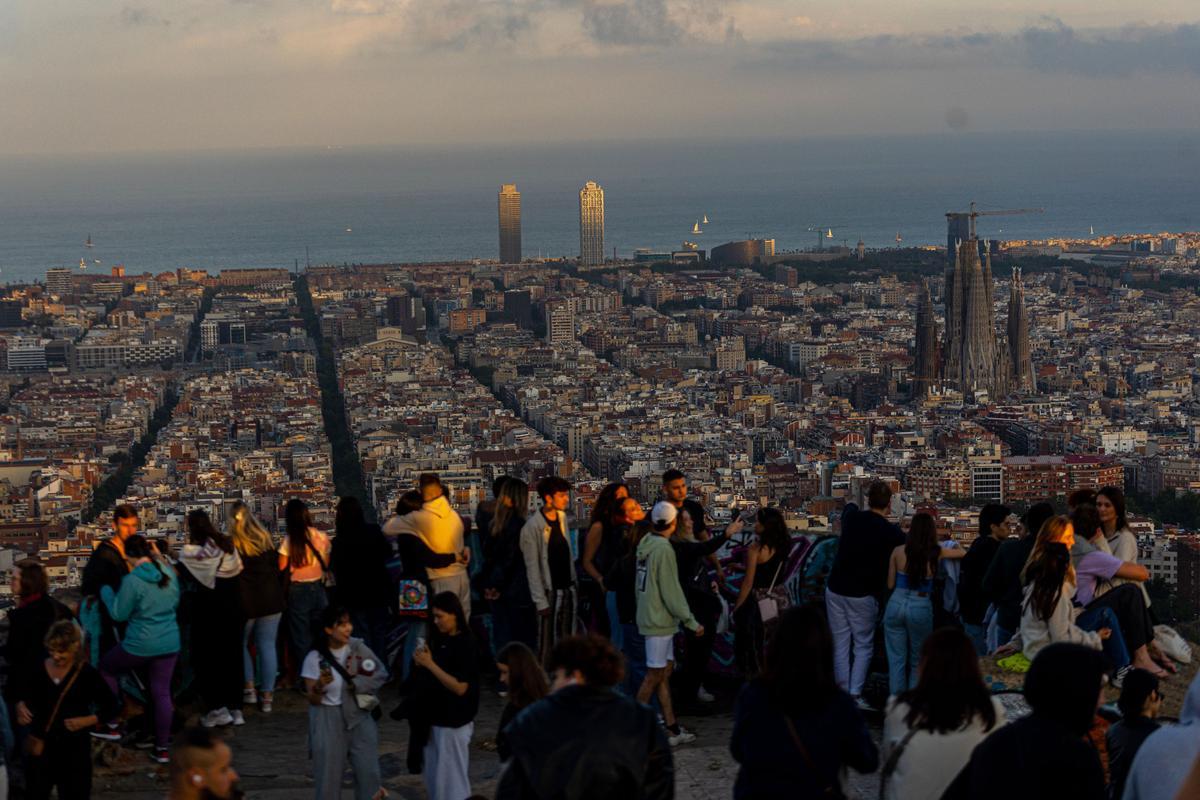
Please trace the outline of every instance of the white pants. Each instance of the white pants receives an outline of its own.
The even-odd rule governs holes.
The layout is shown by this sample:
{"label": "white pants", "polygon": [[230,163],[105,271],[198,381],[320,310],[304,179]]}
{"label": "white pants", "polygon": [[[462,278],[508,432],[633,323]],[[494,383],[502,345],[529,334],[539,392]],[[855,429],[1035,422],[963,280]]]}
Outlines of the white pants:
{"label": "white pants", "polygon": [[878,603],[874,597],[847,597],[838,594],[826,588],[827,613],[833,638],[835,679],[838,685],[855,697],[860,696],[867,677],[873,650],[873,639],[878,616]]}
{"label": "white pants", "polygon": [[473,722],[457,728],[432,726],[429,740],[424,749],[425,764],[424,769],[425,782],[429,800],[465,800],[472,795],[469,777],[469,747],[474,727]]}
{"label": "white pants", "polygon": [[449,576],[431,579],[430,584],[434,594],[448,591],[457,595],[463,607],[465,617],[470,621],[471,611],[471,588],[468,574],[464,572]]}

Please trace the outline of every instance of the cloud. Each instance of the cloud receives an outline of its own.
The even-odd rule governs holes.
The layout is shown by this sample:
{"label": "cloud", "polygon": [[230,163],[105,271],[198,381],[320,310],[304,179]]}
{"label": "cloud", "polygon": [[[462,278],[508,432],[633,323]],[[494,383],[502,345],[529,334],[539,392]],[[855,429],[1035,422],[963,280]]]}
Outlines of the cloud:
{"label": "cloud", "polygon": [[406,20],[405,38],[423,48],[462,50],[472,46],[483,46],[514,42],[534,28],[534,4],[523,2],[481,2],[477,0],[443,0],[437,3],[421,0],[409,8]]}
{"label": "cloud", "polygon": [[727,4],[721,0],[582,0],[582,25],[584,33],[594,42],[603,45],[630,46],[667,46],[701,40],[707,41],[736,40],[738,36],[735,20],[725,9]]}
{"label": "cloud", "polygon": [[756,55],[747,56],[745,64],[776,68],[780,66],[809,71],[865,72],[901,70],[946,69],[981,65],[1004,68],[1024,68],[1042,72],[1097,78],[1169,73],[1200,74],[1200,25],[1129,26],[1104,30],[1077,30],[1056,19],[1048,18],[1012,33],[981,31],[902,35],[884,35],[846,40],[782,40],[763,44]]}
{"label": "cloud", "polygon": [[145,7],[133,6],[124,6],[119,13],[119,18],[122,24],[130,28],[145,27],[167,27],[171,24],[170,20],[156,14]]}

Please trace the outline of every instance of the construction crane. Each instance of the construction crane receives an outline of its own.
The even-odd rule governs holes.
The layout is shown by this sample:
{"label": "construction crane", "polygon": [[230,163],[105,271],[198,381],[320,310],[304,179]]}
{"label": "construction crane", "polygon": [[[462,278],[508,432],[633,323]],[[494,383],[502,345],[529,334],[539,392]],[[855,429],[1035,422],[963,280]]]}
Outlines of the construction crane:
{"label": "construction crane", "polygon": [[948,222],[958,218],[967,218],[969,222],[969,238],[976,238],[976,218],[983,216],[1006,216],[1039,213],[1044,213],[1045,208],[1031,208],[977,211],[975,202],[971,200],[969,212],[946,212]]}
{"label": "construction crane", "polygon": [[820,225],[807,227],[807,231],[816,233],[816,241],[815,252],[821,252],[824,250],[822,239],[834,239],[833,231],[844,227],[840,225]]}

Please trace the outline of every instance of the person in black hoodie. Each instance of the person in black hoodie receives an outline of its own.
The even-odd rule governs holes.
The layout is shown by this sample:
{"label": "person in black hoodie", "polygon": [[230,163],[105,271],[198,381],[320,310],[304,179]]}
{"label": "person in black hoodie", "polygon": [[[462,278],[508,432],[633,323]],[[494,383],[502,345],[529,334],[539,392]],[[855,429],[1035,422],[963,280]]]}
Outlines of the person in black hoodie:
{"label": "person in black hoodie", "polygon": [[1134,759],[1141,746],[1150,735],[1161,727],[1156,720],[1163,698],[1159,691],[1159,678],[1146,670],[1134,668],[1125,676],[1118,704],[1123,718],[1109,727],[1105,734],[1110,770],[1110,797],[1116,800],[1122,799],[1127,778]]}
{"label": "person in black hoodie", "polygon": [[12,591],[18,602],[17,606],[8,612],[9,630],[3,653],[9,670],[4,695],[11,709],[20,698],[20,685],[39,669],[47,654],[43,641],[51,626],[59,620],[73,620],[73,615],[67,607],[50,596],[45,568],[37,560],[27,559],[17,563],[12,576]]}
{"label": "person in black hoodie", "polygon": [[1019,628],[1024,598],[1024,587],[1021,581],[1021,573],[1032,552],[1042,525],[1055,514],[1053,506],[1043,502],[1030,507],[1022,520],[1025,533],[1021,538],[1002,542],[983,579],[982,590],[985,597],[996,609],[997,642],[1002,645],[1008,642]]}
{"label": "person in black hoodie", "polygon": [[[278,553],[270,534],[259,522],[245,503],[237,501],[230,508],[228,514],[228,531],[242,560],[243,568],[238,580],[242,614],[246,621],[243,633],[243,669],[244,679],[243,702],[251,705],[260,702],[263,713],[271,713],[278,670],[278,629],[287,602],[278,563]],[[259,669],[250,653],[250,642],[253,641]]]}
{"label": "person in black hoodie", "polygon": [[100,542],[95,548],[81,575],[81,593],[83,598],[80,611],[81,623],[89,635],[89,660],[94,664],[117,643],[117,630],[104,605],[100,600],[100,588],[108,585],[115,593],[119,588],[122,580],[130,570],[124,555],[124,542],[138,533],[140,521],[136,511],[131,505],[123,504],[116,507],[113,513],[113,536]]}
{"label": "person in black hoodie", "polygon": [[741,766],[734,787],[734,800],[771,800],[784,797],[814,797],[841,798],[840,773],[845,766],[867,774],[878,768],[878,751],[854,700],[835,681],[832,634],[819,608],[809,605],[784,611],[769,645],[763,675],[745,685],[736,703],[730,752]]}
{"label": "person in black hoodie", "polygon": [[1104,798],[1106,781],[1097,751],[1086,738],[1099,704],[1107,665],[1102,653],[1082,645],[1056,642],[1039,651],[1026,676],[1024,694],[1033,714],[998,729],[976,747],[967,766],[946,791],[942,800],[1008,800],[1016,796],[1025,800],[1061,800],[1065,798]]}
{"label": "person in black hoodie", "polygon": [[553,647],[547,665],[552,675],[552,694],[524,709],[505,729],[512,756],[498,782],[496,800],[575,800],[604,797],[626,800],[663,800],[674,796],[674,774],[672,756],[663,731],[652,710],[611,690],[622,678],[622,658],[609,641],[596,635],[563,638]]}
{"label": "person in black hoodie", "polygon": [[622,650],[626,665],[626,676],[621,689],[631,697],[635,696],[647,672],[645,639],[640,633],[636,621],[637,602],[636,591],[637,563],[636,553],[642,538],[652,531],[652,523],[643,516],[627,528],[622,545],[622,552],[605,576],[605,587],[615,595],[618,621],[622,631]]}
{"label": "person in black hoodie", "polygon": [[510,642],[517,641],[535,649],[537,645],[537,612],[530,593],[525,563],[519,544],[521,530],[525,523],[525,512],[528,507],[528,486],[523,480],[507,477],[501,485],[493,513],[488,520],[490,528],[481,528],[483,559],[482,585],[484,597],[492,606],[494,649],[497,654]]}
{"label": "person in black hoodie", "polygon": [[360,502],[352,496],[339,499],[336,510],[334,539],[332,544],[330,568],[334,573],[338,603],[349,611],[355,632],[375,654],[386,659],[387,643],[396,596],[387,568],[392,549],[379,526],[367,523]]}
{"label": "person in black hoodie", "polygon": [[983,586],[984,579],[1002,544],[1009,536],[1007,521],[1010,512],[1007,507],[997,504],[987,504],[980,510],[978,535],[961,562],[961,575],[958,585],[958,597],[963,625],[976,647],[977,654],[984,655],[988,652],[986,640],[985,616],[990,602]]}

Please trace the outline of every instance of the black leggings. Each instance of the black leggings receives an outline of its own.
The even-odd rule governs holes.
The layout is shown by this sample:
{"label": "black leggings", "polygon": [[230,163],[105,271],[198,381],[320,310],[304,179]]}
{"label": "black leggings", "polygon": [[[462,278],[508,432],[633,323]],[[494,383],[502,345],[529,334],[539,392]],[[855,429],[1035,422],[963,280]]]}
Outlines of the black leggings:
{"label": "black leggings", "polygon": [[36,757],[26,757],[26,799],[31,800],[47,800],[56,786],[60,800],[87,800],[91,797],[92,769],[91,738],[87,731],[48,737],[43,755]]}
{"label": "black leggings", "polygon": [[1126,646],[1130,654],[1149,643],[1153,638],[1153,624],[1140,587],[1136,584],[1123,584],[1092,600],[1087,606],[1087,610],[1103,607],[1109,608],[1116,614]]}

